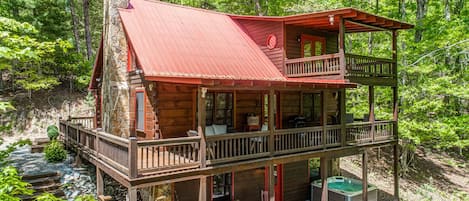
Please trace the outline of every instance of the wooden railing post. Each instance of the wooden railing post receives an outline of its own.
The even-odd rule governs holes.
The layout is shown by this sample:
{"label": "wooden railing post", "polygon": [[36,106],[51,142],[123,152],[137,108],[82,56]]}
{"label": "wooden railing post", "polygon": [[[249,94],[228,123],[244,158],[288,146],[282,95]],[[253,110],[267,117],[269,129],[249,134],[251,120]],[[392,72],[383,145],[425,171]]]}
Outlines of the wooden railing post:
{"label": "wooden railing post", "polygon": [[326,91],[323,90],[321,94],[322,99],[321,104],[322,102],[322,142],[321,140],[323,148],[326,149],[326,145],[327,137],[326,133],[327,131],[327,102]]}
{"label": "wooden railing post", "polygon": [[206,150],[207,152],[206,141],[205,131],[206,121],[206,96],[207,88],[199,87],[198,90],[197,96],[198,104],[197,109],[198,119],[198,123],[197,127],[198,133],[201,138],[200,139],[200,147],[199,151],[200,163],[201,168],[207,167],[206,166]]}
{"label": "wooden railing post", "polygon": [[128,160],[129,168],[128,166],[129,174],[129,178],[136,178],[138,174],[138,155],[137,138],[135,137],[129,137],[129,141],[128,154],[129,152],[128,158],[129,156]]}
{"label": "wooden railing post", "polygon": [[275,150],[275,141],[274,137],[275,127],[274,121],[275,121],[274,111],[275,111],[274,105],[275,99],[275,91],[272,89],[270,89],[269,94],[269,99],[268,110],[269,108],[268,114],[269,122],[268,127],[270,135],[269,134],[268,141],[269,151],[272,157],[273,154],[274,156]]}
{"label": "wooden railing post", "polygon": [[376,141],[375,140],[375,123],[374,125],[375,119],[374,104],[374,87],[375,86],[371,85],[369,87],[369,121],[371,124],[371,130],[370,130],[372,138],[372,142]]}
{"label": "wooden railing post", "polygon": [[341,137],[341,146],[346,146],[346,97],[346,89],[341,89],[340,94],[340,108],[341,132],[340,139]]}

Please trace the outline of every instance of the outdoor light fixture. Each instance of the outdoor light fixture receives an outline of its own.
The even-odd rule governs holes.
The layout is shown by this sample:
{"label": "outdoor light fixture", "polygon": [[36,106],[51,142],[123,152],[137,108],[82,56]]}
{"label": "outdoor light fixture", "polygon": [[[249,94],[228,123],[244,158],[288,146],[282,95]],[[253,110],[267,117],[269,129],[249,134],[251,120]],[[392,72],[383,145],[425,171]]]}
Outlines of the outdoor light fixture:
{"label": "outdoor light fixture", "polygon": [[334,15],[329,15],[329,19],[330,25],[334,25]]}
{"label": "outdoor light fixture", "polygon": [[101,78],[96,78],[96,81],[99,82],[101,81]]}
{"label": "outdoor light fixture", "polygon": [[297,38],[297,42],[300,43],[301,41],[301,35],[298,35]]}
{"label": "outdoor light fixture", "polygon": [[135,69],[135,72],[137,75],[142,73],[142,70],[141,69],[137,69],[136,71]]}

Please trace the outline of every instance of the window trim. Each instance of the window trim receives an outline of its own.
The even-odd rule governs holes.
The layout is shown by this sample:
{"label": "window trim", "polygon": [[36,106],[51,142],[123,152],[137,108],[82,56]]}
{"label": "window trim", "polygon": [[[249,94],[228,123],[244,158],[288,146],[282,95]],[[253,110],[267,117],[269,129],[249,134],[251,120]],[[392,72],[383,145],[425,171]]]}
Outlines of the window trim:
{"label": "window trim", "polygon": [[[146,123],[145,120],[145,111],[146,103],[145,98],[146,94],[144,88],[136,88],[134,93],[135,97],[134,102],[134,107],[135,111],[134,118],[135,116],[134,123],[134,130],[140,132],[144,132],[145,130]],[[138,107],[137,103],[138,103],[137,95],[138,93],[142,93],[143,95],[143,129],[139,129],[138,126],[138,121],[137,123],[138,117]]]}

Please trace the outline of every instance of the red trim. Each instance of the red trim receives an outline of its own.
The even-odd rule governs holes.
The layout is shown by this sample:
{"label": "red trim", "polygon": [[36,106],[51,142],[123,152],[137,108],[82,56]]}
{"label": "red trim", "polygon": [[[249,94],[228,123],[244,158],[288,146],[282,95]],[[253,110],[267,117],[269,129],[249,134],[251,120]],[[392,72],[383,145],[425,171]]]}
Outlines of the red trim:
{"label": "red trim", "polygon": [[[145,104],[146,96],[145,89],[143,88],[137,88],[136,90],[135,88],[134,97],[135,97],[134,100],[134,130],[138,132],[142,132],[145,133],[146,127],[145,118],[146,114],[145,112],[146,102]],[[138,110],[137,105],[137,93],[143,93],[143,130],[137,129],[137,119],[138,113],[137,115]]]}
{"label": "red trim", "polygon": [[128,43],[127,54],[127,70],[128,72],[132,71],[132,50],[130,44],[131,43]]}
{"label": "red trim", "polygon": [[283,165],[281,164],[277,164],[277,182],[275,186],[275,200],[278,201],[283,201]]}

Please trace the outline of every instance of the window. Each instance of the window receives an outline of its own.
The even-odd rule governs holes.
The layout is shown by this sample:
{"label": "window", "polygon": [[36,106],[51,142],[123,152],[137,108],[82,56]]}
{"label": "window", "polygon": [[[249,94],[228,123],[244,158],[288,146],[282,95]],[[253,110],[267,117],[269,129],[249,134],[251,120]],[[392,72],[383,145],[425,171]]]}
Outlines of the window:
{"label": "window", "polygon": [[317,56],[322,55],[326,53],[325,49],[326,39],[323,37],[308,35],[302,34],[304,35],[301,35],[301,50],[302,57],[306,57]]}
{"label": "window", "polygon": [[221,92],[213,93],[215,92],[210,92],[206,94],[206,125],[210,125],[214,124],[221,125],[226,125],[229,127],[233,127],[233,93]]}
{"label": "window", "polygon": [[231,200],[232,179],[232,174],[230,173],[225,173],[227,174],[214,175],[213,178],[213,189],[212,200],[215,201],[227,201]]}
{"label": "window", "polygon": [[307,93],[303,94],[303,114],[305,118],[308,127],[309,126],[313,126],[320,125],[321,119],[321,110],[322,112],[321,103],[321,97],[320,93]]}
{"label": "window", "polygon": [[136,130],[144,130],[144,92],[136,92]]}

